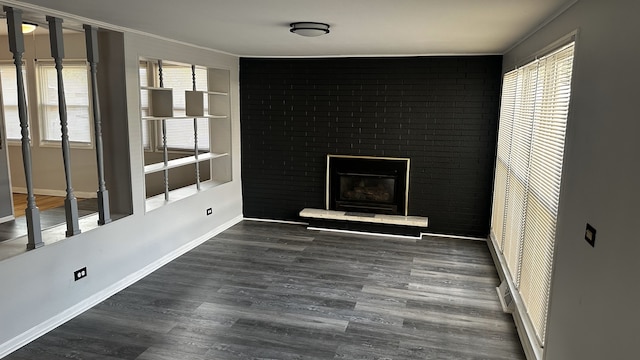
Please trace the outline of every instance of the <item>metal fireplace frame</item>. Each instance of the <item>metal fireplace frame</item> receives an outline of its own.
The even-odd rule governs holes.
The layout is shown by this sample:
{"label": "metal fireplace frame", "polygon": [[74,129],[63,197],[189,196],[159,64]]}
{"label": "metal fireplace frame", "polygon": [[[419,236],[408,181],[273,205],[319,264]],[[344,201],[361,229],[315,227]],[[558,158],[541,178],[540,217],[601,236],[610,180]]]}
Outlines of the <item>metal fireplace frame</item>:
{"label": "metal fireplace frame", "polygon": [[325,195],[325,204],[326,210],[330,210],[331,198],[331,190],[330,188],[331,176],[330,172],[332,168],[331,160],[336,158],[347,159],[358,159],[379,160],[400,161],[406,163],[406,168],[404,192],[404,209],[400,209],[401,214],[407,217],[408,211],[408,204],[410,165],[410,158],[381,157],[369,156],[336,155],[334,154],[327,154],[326,174]]}

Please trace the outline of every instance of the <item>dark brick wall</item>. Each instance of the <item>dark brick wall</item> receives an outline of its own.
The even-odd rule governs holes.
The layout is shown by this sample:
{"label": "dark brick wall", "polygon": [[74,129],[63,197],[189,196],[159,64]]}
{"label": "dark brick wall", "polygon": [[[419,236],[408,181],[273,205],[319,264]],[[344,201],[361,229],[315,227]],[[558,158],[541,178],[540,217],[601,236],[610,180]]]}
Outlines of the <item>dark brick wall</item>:
{"label": "dark brick wall", "polygon": [[240,66],[243,214],[248,217],[299,221],[298,212],[305,207],[324,208],[326,154],[402,157],[411,158],[409,206],[409,215],[429,216],[431,232],[472,236],[485,236],[489,229],[501,72],[501,56],[356,58],[314,59],[261,59],[241,58]]}

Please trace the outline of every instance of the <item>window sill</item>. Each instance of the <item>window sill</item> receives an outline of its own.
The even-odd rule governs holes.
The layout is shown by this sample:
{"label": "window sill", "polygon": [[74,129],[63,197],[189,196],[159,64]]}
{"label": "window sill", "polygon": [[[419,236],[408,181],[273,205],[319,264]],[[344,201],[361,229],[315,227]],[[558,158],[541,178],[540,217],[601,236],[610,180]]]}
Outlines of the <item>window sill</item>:
{"label": "window sill", "polygon": [[[90,150],[94,149],[94,147],[93,143],[75,142],[71,141],[70,144],[70,148],[73,149],[79,149]],[[49,140],[45,141],[42,141],[39,143],[39,147],[48,148],[61,148],[61,141],[54,141]]]}

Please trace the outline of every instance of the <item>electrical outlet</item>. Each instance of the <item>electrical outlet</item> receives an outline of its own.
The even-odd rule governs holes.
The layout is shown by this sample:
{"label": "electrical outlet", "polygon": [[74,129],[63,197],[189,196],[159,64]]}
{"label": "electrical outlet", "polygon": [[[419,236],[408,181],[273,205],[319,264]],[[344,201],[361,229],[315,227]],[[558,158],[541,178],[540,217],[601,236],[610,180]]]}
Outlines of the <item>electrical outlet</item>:
{"label": "electrical outlet", "polygon": [[87,276],[87,271],[86,267],[81,268],[81,269],[74,271],[74,280],[77,281]]}
{"label": "electrical outlet", "polygon": [[212,212],[212,208],[207,208],[206,210],[206,214],[207,216],[212,215],[213,211]]}
{"label": "electrical outlet", "polygon": [[595,243],[596,229],[589,224],[587,222],[586,226],[585,235],[585,240],[593,247],[595,247]]}

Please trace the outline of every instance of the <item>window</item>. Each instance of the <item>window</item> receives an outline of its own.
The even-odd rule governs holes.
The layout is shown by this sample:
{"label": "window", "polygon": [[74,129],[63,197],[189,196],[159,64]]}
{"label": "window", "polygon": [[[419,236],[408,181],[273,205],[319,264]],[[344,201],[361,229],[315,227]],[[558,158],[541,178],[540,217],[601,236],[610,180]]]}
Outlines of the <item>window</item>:
{"label": "window", "polygon": [[492,215],[492,236],[496,246],[505,258],[508,272],[516,287],[541,345],[545,337],[557,215],[562,169],[566,125],[569,107],[574,46],[573,42],[504,76],[500,117]]}
{"label": "window", "polygon": [[[191,67],[175,65],[163,65],[163,73],[164,87],[173,88],[173,95],[174,117],[185,116],[186,109],[185,94],[185,90],[193,90],[192,73]],[[193,121],[181,119],[170,119],[166,121],[167,133],[167,145],[169,149],[194,150],[194,134]],[[200,118],[197,120],[198,132],[198,149],[205,151],[209,149],[209,121],[205,118]],[[195,71],[196,85],[196,90],[203,91],[207,91],[207,69],[196,67]],[[162,144],[161,137],[161,133],[158,129],[158,145]],[[208,110],[208,101],[204,102],[205,114]]]}
{"label": "window", "polygon": [[[63,68],[63,77],[69,135],[69,141],[77,143],[91,144],[92,139],[92,128],[89,104],[89,94],[88,73],[86,63],[82,62],[70,63],[65,62]],[[53,63],[39,63],[40,96],[41,102],[41,140],[46,142],[61,141],[60,120],[58,106],[58,92],[57,73]]]}
{"label": "window", "polygon": [[[2,93],[3,111],[6,135],[7,140],[21,140],[21,130],[18,109],[17,84],[16,69],[14,64],[0,64],[0,79],[2,87]],[[22,70],[24,79],[26,79],[26,70],[23,65]],[[27,93],[26,82],[25,80],[25,93]],[[26,98],[27,103],[28,105],[28,99]]]}
{"label": "window", "polygon": [[[139,65],[139,75],[141,91],[140,93],[141,109],[141,116],[143,117],[148,116],[149,112],[148,90],[143,89],[149,86],[149,63],[145,61],[141,61]],[[143,146],[145,150],[149,150],[151,147],[149,135],[149,129],[150,125],[148,121],[142,121],[142,138]]]}
{"label": "window", "polygon": [[[173,108],[175,117],[185,116],[186,109],[185,90],[193,90],[193,79],[191,67],[164,63],[163,68],[163,83],[164,87],[173,89]],[[187,150],[192,151],[194,147],[194,131],[192,119],[166,119],[167,137],[167,147],[172,150]],[[162,149],[162,136],[160,123],[153,121],[143,121],[142,131],[144,149],[150,150],[155,142],[155,149]],[[158,74],[157,65],[146,61],[141,61],[139,69],[140,87],[159,85],[159,78],[149,79],[149,74]],[[205,118],[197,118],[198,132],[198,150],[209,151],[209,120]],[[207,91],[208,79],[206,68],[195,67],[196,90]],[[148,97],[148,90],[141,89],[141,112],[143,117],[148,115],[149,108]],[[208,101],[204,101],[205,114],[208,110]],[[151,139],[150,134],[155,134],[155,138]]]}

